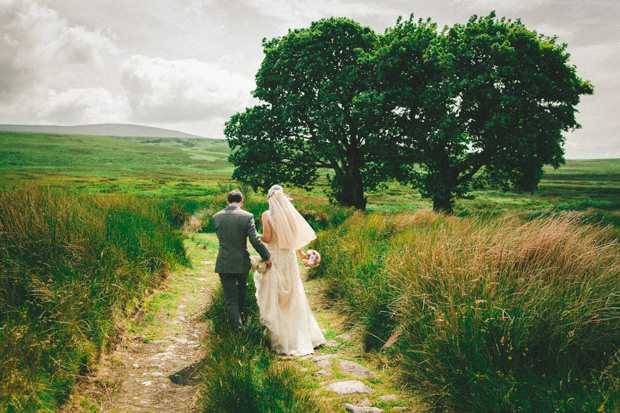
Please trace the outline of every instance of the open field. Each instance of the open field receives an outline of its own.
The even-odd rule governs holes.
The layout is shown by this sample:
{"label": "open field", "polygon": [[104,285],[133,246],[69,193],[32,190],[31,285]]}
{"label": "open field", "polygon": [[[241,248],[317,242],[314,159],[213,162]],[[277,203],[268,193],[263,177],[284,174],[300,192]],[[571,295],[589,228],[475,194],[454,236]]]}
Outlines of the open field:
{"label": "open field", "polygon": [[[441,216],[428,211],[411,212],[432,207],[416,192],[394,182],[369,195],[368,215],[330,206],[324,194],[326,182],[321,182],[308,192],[291,188],[297,207],[315,228],[323,229],[314,245],[323,253],[324,262],[311,274],[332,308],[348,316],[347,327],[360,331],[365,350],[397,375],[406,393],[414,389],[430,406],[450,409],[465,404],[471,410],[528,410],[539,405],[548,410],[615,409],[618,405],[618,235],[620,231],[620,159],[571,161],[558,170],[549,170],[535,193],[504,192],[491,189],[474,192],[473,197],[456,201],[456,217]],[[95,365],[103,346],[110,346],[120,329],[118,319],[144,297],[145,288],[156,288],[170,265],[186,262],[178,229],[197,210],[204,230],[211,229],[210,216],[224,204],[224,193],[238,185],[231,180],[227,141],[200,139],[129,138],[0,132],[0,224],[0,256],[0,305],[7,309],[0,333],[7,354],[2,371],[8,372],[0,391],[10,407],[55,407],[66,398],[75,380]],[[259,349],[244,353],[256,388],[267,389],[264,397],[279,396],[268,387],[289,381],[296,391],[284,396],[313,410],[315,401],[303,388],[309,381],[293,370],[281,369],[266,349],[260,326],[251,334]],[[268,206],[264,196],[242,187],[247,195],[245,207],[257,216]],[[204,344],[208,354],[220,354],[229,348],[224,336],[214,324],[215,339]],[[220,392],[221,379],[204,373],[204,400],[214,400],[208,391]],[[215,358],[208,371],[238,371],[235,359]],[[612,228],[587,225],[581,217],[613,224]],[[20,376],[13,374],[24,361],[33,367]],[[201,247],[215,250],[211,234],[197,234],[212,240]],[[48,340],[37,340],[42,333],[53,332]],[[90,320],[86,330],[79,320]],[[337,410],[341,401],[329,401]]]}
{"label": "open field", "polygon": [[[455,214],[465,216],[472,214],[484,214],[499,215],[505,212],[511,212],[536,215],[547,212],[570,210],[582,212],[597,221],[601,220],[620,228],[620,159],[598,159],[596,160],[567,160],[565,165],[558,169],[545,168],[545,174],[539,185],[538,190],[532,193],[526,192],[503,191],[495,189],[473,190],[471,198],[456,200]],[[369,196],[369,210],[379,212],[415,210],[432,208],[431,200],[423,200],[417,192],[392,182],[387,189]]]}
{"label": "open field", "polygon": [[[20,133],[0,131],[0,187],[27,181],[100,193],[127,193],[189,201],[195,207],[225,193],[234,184],[230,177],[234,168],[227,161],[229,150],[226,140],[208,139],[138,138]],[[603,159],[599,160],[570,160],[560,169],[547,168],[538,190],[533,193],[506,192],[490,189],[472,192],[472,199],[458,199],[455,212],[460,216],[480,213],[497,214],[508,211],[533,214],[561,210],[577,210],[620,227],[620,159]],[[369,194],[368,210],[373,211],[397,211],[431,208],[431,201],[422,199],[416,191],[396,183],[390,183],[384,188]],[[314,204],[327,203],[324,193],[326,182],[319,182],[311,192],[296,192],[295,197]]]}
{"label": "open field", "polygon": [[229,150],[226,141],[205,139],[145,138],[110,137],[0,132],[0,184],[4,185],[27,181],[56,186],[66,186],[88,191],[103,192],[120,192],[181,197],[205,196],[216,192],[217,182],[229,180],[233,169],[227,160]]}

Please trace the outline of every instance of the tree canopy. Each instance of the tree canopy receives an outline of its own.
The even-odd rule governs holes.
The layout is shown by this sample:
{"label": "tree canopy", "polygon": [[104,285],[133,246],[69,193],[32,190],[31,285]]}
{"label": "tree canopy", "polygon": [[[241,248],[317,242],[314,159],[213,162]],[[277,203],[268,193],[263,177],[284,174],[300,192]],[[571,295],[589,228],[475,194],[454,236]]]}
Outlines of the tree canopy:
{"label": "tree canopy", "polygon": [[507,189],[531,190],[537,187],[545,163],[557,167],[563,163],[563,132],[579,127],[575,119],[576,106],[581,95],[593,93],[592,85],[577,77],[575,67],[568,64],[569,55],[564,44],[557,44],[556,40],[529,30],[518,20],[497,19],[493,13],[485,17],[474,16],[464,25],[458,24],[439,33],[430,21],[399,20],[394,28],[387,31],[373,57],[383,92],[390,104],[390,120],[397,130],[400,161],[395,176],[419,189],[422,195],[433,200],[434,209],[451,212],[455,197],[465,194],[475,185],[491,184]]}
{"label": "tree canopy", "polygon": [[367,97],[375,81],[370,66],[362,64],[358,57],[361,52],[370,53],[376,45],[377,37],[373,31],[348,19],[332,18],[315,22],[308,28],[291,31],[285,36],[263,42],[265,56],[257,75],[254,96],[261,100],[260,104],[232,117],[226,126],[225,133],[233,150],[230,159],[236,167],[233,177],[244,181],[256,188],[266,189],[273,183],[288,182],[301,186],[313,184],[322,169],[328,169],[332,197],[342,205],[364,209],[366,202],[364,192],[375,187],[386,178],[381,144],[384,140],[369,126],[374,105]]}
{"label": "tree canopy", "polygon": [[592,85],[578,77],[564,45],[553,39],[529,30],[518,20],[497,19],[493,13],[485,17],[473,16],[467,23],[440,30],[429,20],[400,20],[382,36],[346,18],[324,19],[275,39],[263,41],[265,57],[257,74],[254,96],[261,101],[258,105],[232,117],[224,130],[232,150],[230,158],[236,168],[232,176],[262,190],[275,183],[289,182],[302,187],[312,184],[323,170],[328,170],[332,197],[342,205],[365,209],[365,191],[373,190],[381,183],[395,178],[418,189],[422,196],[431,198],[436,210],[451,212],[455,198],[465,194],[476,186],[488,185],[525,190],[536,189],[546,163],[557,168],[563,161],[563,132],[579,127],[574,116],[581,95],[593,93]]}

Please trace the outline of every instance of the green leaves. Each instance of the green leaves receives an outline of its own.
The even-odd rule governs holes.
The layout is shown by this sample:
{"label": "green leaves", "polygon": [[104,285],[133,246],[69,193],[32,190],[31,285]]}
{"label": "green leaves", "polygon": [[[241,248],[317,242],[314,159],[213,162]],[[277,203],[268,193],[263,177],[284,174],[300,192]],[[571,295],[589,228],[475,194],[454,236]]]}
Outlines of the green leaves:
{"label": "green leaves", "polygon": [[348,19],[331,18],[312,23],[309,28],[293,30],[283,37],[263,42],[265,57],[256,78],[257,85],[254,96],[264,102],[242,114],[235,114],[228,123],[225,132],[233,151],[230,160],[236,168],[233,176],[258,188],[266,189],[275,182],[288,182],[303,187],[311,184],[317,179],[319,168],[332,169],[334,176],[331,192],[339,203],[364,209],[365,204],[364,191],[376,187],[381,162],[367,162],[375,159],[373,143],[377,134],[368,120],[374,106],[368,104],[367,94],[371,91],[374,80],[372,69],[359,58],[366,53],[371,53],[377,40],[375,33]]}
{"label": "green leaves", "polygon": [[277,181],[308,186],[318,178],[320,168],[333,171],[330,194],[338,203],[362,209],[366,206],[364,193],[391,179],[398,179],[419,189],[422,195],[433,199],[435,209],[451,212],[454,198],[465,195],[472,186],[484,183],[504,188],[535,190],[542,175],[543,164],[558,166],[563,162],[562,133],[579,127],[574,116],[580,95],[593,93],[592,86],[578,77],[574,67],[569,64],[565,44],[556,44],[556,39],[529,30],[518,20],[497,19],[493,13],[484,17],[472,16],[468,22],[438,31],[436,24],[429,20],[400,19],[381,36],[349,19],[324,19],[313,23],[309,28],[293,30],[284,36],[263,42],[265,57],[256,78],[257,87],[253,94],[263,103],[231,118],[225,132],[233,151],[230,160],[236,167],[233,177],[264,190]]}
{"label": "green leaves", "polygon": [[592,93],[591,86],[576,76],[574,67],[569,65],[565,45],[557,45],[556,40],[529,30],[518,20],[497,19],[493,13],[485,17],[474,16],[464,25],[458,24],[437,34],[436,26],[429,22],[401,21],[385,35],[377,52],[377,72],[385,94],[390,98],[392,109],[400,109],[401,116],[394,116],[394,124],[398,131],[402,163],[418,164],[427,172],[397,176],[401,181],[412,183],[425,196],[433,198],[435,210],[451,211],[454,198],[466,194],[473,183],[485,182],[505,188],[512,187],[529,190],[535,189],[541,177],[543,164],[558,166],[563,162],[563,132],[578,127],[574,115],[580,95]]}

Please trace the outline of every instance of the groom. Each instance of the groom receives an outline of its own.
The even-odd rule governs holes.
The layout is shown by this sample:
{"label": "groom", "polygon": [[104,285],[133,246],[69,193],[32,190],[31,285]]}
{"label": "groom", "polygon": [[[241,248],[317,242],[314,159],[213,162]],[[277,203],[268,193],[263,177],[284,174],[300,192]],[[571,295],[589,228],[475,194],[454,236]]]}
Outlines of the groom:
{"label": "groom", "polygon": [[219,249],[215,268],[215,272],[219,274],[224,293],[227,314],[233,331],[238,331],[242,325],[242,317],[244,320],[244,305],[247,288],[247,281],[251,265],[247,245],[248,238],[269,269],[272,263],[269,252],[258,236],[252,214],[241,209],[243,202],[243,194],[236,189],[227,194],[227,207],[214,215],[213,220],[219,243]]}

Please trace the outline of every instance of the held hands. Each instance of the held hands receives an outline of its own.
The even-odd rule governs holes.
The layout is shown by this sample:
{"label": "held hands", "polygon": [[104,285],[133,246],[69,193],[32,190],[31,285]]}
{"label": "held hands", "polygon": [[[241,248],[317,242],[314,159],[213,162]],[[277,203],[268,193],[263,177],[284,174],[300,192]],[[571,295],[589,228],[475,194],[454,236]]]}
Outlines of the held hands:
{"label": "held hands", "polygon": [[257,256],[250,256],[250,262],[252,270],[256,273],[260,273],[261,274],[265,273],[268,269],[272,267],[272,260],[264,261],[263,261],[261,257]]}
{"label": "held hands", "polygon": [[315,250],[309,250],[305,254],[302,250],[297,250],[298,254],[300,258],[301,258],[304,265],[309,268],[316,267],[319,263],[321,258],[319,253]]}
{"label": "held hands", "polygon": [[308,259],[308,255],[303,252],[302,250],[298,249],[297,252],[298,256],[303,260],[307,260]]}

